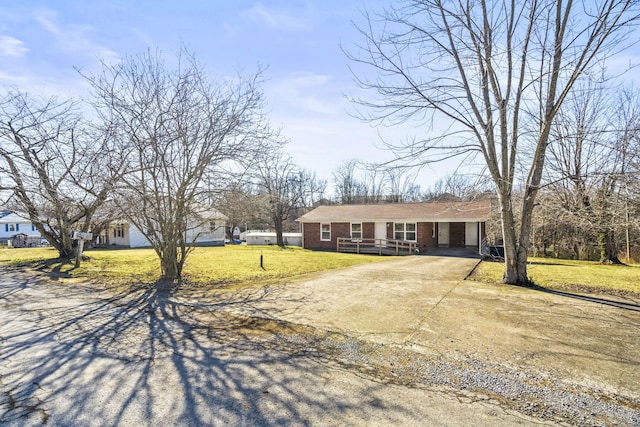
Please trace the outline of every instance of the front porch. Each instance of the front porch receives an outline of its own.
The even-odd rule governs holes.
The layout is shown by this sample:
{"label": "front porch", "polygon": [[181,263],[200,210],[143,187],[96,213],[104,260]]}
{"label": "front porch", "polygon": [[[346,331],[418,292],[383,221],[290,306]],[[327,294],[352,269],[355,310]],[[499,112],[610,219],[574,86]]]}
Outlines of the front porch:
{"label": "front porch", "polygon": [[418,249],[417,242],[400,240],[384,239],[354,239],[350,238],[337,238],[337,252],[348,253],[387,255],[392,255],[396,256],[416,254],[419,253]]}

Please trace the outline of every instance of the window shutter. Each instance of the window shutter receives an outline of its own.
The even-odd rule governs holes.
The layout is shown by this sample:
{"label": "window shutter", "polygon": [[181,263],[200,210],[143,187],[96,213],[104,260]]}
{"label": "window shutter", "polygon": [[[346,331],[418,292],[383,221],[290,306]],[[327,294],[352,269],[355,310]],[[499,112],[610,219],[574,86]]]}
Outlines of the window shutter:
{"label": "window shutter", "polygon": [[8,232],[9,230],[9,225],[7,224],[5,224],[5,232]]}
{"label": "window shutter", "polygon": [[16,231],[19,231],[19,224],[16,224]]}

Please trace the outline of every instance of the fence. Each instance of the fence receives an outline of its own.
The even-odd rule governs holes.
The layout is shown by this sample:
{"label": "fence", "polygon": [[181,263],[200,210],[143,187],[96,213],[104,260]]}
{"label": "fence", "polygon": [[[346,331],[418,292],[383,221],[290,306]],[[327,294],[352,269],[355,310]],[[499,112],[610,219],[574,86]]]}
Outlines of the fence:
{"label": "fence", "polygon": [[410,241],[383,239],[363,239],[337,238],[337,251],[345,253],[370,254],[387,255],[410,255],[418,252],[416,242]]}

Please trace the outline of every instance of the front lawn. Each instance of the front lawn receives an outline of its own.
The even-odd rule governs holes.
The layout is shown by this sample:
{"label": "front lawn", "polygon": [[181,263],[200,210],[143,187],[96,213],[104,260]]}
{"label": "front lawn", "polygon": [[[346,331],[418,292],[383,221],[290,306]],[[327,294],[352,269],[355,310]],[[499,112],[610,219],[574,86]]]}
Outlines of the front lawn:
{"label": "front lawn", "polygon": [[[567,260],[548,258],[537,258],[531,257],[527,268],[528,274],[536,285],[554,290],[615,293],[631,293],[640,295],[640,267],[636,266],[605,265],[597,262]],[[470,278],[473,280],[492,283],[501,283],[505,264],[496,262],[481,262]]]}
{"label": "front lawn", "polygon": [[[281,249],[276,246],[259,247],[261,246],[230,245],[223,247],[200,247],[195,249],[187,259],[182,277],[190,283],[200,285],[216,285],[222,287],[267,283],[274,280],[293,277],[312,272],[342,268],[365,263],[384,261],[386,257],[325,252],[315,252],[298,248]],[[83,261],[77,270],[72,263],[61,263],[55,250],[51,248],[23,249],[0,249],[0,263],[32,269],[54,274],[57,278],[86,279],[115,284],[152,283],[160,277],[159,261],[153,249],[96,249],[85,251],[88,260]],[[263,259],[263,269],[260,265],[261,255]]]}

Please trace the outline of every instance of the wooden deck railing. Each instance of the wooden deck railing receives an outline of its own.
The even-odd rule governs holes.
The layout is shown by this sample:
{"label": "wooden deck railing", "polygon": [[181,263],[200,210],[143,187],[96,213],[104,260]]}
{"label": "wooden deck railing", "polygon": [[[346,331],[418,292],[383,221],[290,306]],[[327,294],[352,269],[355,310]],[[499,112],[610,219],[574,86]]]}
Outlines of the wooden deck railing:
{"label": "wooden deck railing", "polygon": [[342,252],[362,254],[395,255],[408,255],[416,253],[417,243],[410,241],[383,239],[363,239],[341,238],[337,238],[337,251]]}

